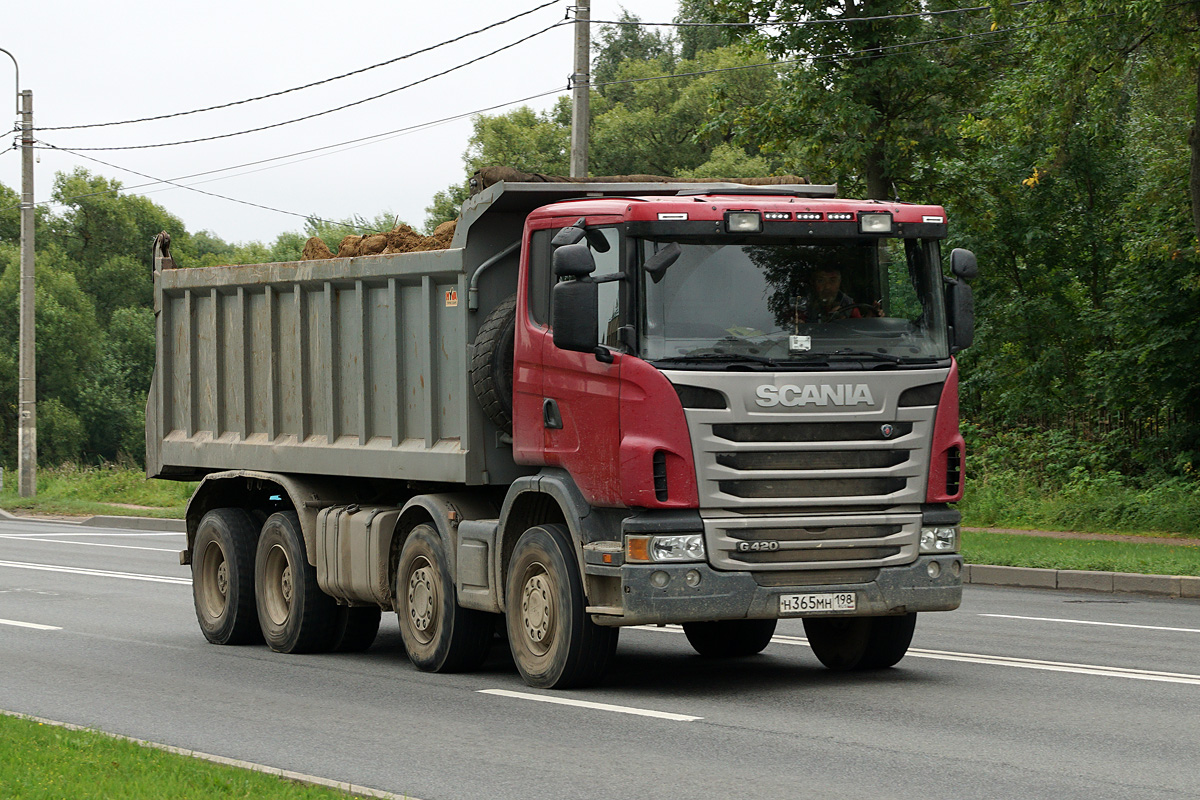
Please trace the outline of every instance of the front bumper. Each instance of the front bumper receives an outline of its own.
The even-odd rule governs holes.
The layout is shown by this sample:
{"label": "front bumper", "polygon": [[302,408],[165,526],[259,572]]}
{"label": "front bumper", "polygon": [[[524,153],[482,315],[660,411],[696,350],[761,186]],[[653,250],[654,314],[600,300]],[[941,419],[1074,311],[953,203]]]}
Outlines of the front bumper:
{"label": "front bumper", "polygon": [[[961,604],[963,556],[957,554],[922,555],[912,564],[880,568],[877,578],[868,582],[796,586],[761,586],[749,571],[718,571],[703,563],[624,565],[608,573],[614,576],[618,571],[621,579],[621,614],[594,614],[593,618],[598,624],[610,626],[744,619],[780,618],[778,599],[781,595],[803,593],[855,593],[857,600],[854,612],[818,612],[810,616],[870,616],[953,610]],[[687,574],[693,571],[701,578],[694,586],[688,585]],[[929,562],[938,562],[940,569],[936,578],[930,575]]]}

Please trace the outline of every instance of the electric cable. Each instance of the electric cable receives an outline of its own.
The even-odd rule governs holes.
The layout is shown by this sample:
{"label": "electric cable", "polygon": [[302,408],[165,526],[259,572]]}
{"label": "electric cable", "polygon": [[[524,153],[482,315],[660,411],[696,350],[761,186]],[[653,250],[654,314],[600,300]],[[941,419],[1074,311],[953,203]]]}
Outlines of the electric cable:
{"label": "electric cable", "polygon": [[[323,146],[221,168],[168,179],[151,178],[149,183],[75,195],[56,200],[39,201],[33,205],[42,207],[67,204],[73,200],[134,190],[165,183],[178,186],[177,182],[190,179],[293,158],[297,156],[311,156],[275,166],[286,166],[326,155],[366,146],[432,127],[495,110],[507,106],[564,93],[567,88],[556,88],[520,98],[434,120]],[[56,146],[39,139],[39,144],[34,148],[75,153],[73,149]],[[117,165],[111,165],[92,157],[77,153],[82,157],[125,171],[141,174]],[[1,213],[20,206],[15,204],[0,209]],[[237,202],[243,202],[234,198],[224,198]],[[178,188],[190,188],[185,185]]]}
{"label": "electric cable", "polygon": [[65,126],[34,127],[34,131],[44,131],[71,130],[114,126],[166,119],[184,116],[241,105],[298,91],[329,83],[359,74],[441,48],[495,28],[558,3],[562,0],[549,0],[540,5],[500,21],[461,35],[389,60],[338,75],[291,88],[245,99],[186,111],[127,120]]}
{"label": "electric cable", "polygon": [[336,107],[296,118],[244,130],[200,138],[150,144],[100,147],[75,147],[58,149],[68,149],[73,152],[88,151],[114,151],[135,150],[174,146],[219,140],[276,128],[330,114],[388,96],[464,68],[504,51],[512,48],[563,25],[574,24],[568,21],[559,21],[536,32],[477,57],[434,74],[378,94]]}
{"label": "electric cable", "polygon": [[[624,26],[663,27],[683,28],[688,27],[783,27],[852,22],[886,21],[919,17],[929,17],[987,10],[992,8],[988,5],[948,9],[939,11],[922,11],[898,14],[857,17],[823,18],[790,21],[782,20],[771,20],[756,22],[684,22],[656,23],[628,20],[589,20],[597,24]],[[1026,0],[1011,4],[1011,8],[1018,8],[1043,2],[1047,0]]]}

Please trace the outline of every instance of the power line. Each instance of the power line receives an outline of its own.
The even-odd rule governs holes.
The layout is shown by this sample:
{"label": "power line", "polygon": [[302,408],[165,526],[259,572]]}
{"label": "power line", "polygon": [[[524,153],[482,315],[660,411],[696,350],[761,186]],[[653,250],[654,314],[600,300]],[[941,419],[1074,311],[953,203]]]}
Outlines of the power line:
{"label": "power line", "polygon": [[289,211],[199,189],[171,180],[163,179],[125,167],[119,166],[68,148],[60,148],[42,140],[42,144],[51,149],[70,152],[79,157],[113,168],[141,176],[157,183],[163,183],[232,202],[288,215],[335,224],[343,224],[361,230],[374,230],[367,227],[322,218],[312,215]]}
{"label": "power line", "polygon": [[385,66],[444,47],[508,23],[558,3],[562,0],[550,0],[541,5],[478,29],[395,58],[345,73],[292,88],[231,102],[180,112],[120,121],[64,126],[35,127],[34,130],[43,131],[71,130],[114,126],[173,118],[227,108],[275,97],[329,83]]}
{"label": "power line", "polygon": [[[655,23],[632,20],[590,20],[596,24],[648,27],[711,27],[715,28],[730,27],[767,27],[802,26],[822,24],[895,20],[917,17],[929,17],[986,10],[990,10],[991,6],[984,5],[971,7],[955,8],[938,11],[923,11],[899,14],[858,17],[824,18],[790,21],[777,19],[757,22],[685,22]],[[1046,0],[1024,0],[1024,2],[1012,3],[1011,8],[1017,8],[1044,2]]]}
{"label": "power line", "polygon": [[[65,205],[75,200],[133,190],[166,183],[181,188],[190,188],[190,185],[179,185],[178,181],[294,158],[298,156],[310,155],[310,159],[302,159],[274,166],[286,166],[337,152],[374,144],[424,129],[455,121],[512,105],[563,93],[569,89],[562,87],[462,113],[393,130],[310,149],[222,168],[168,179],[159,179],[79,153],[72,149],[55,146],[43,141],[35,148],[70,152],[114,168],[152,179],[149,183],[75,195],[56,200],[37,202],[35,206]],[[212,193],[205,193],[235,202],[245,202],[234,198],[229,198]],[[20,207],[16,204],[0,209],[0,213]],[[259,207],[294,215],[299,214],[263,206]]]}
{"label": "power line", "polygon": [[521,44],[560,26],[575,23],[566,21],[559,21],[536,32],[487,53],[434,74],[378,94],[333,108],[289,120],[234,132],[199,138],[152,144],[100,147],[81,147],[69,148],[71,152],[88,151],[113,151],[158,148],[218,140],[276,128],[330,114],[388,96],[466,67]]}

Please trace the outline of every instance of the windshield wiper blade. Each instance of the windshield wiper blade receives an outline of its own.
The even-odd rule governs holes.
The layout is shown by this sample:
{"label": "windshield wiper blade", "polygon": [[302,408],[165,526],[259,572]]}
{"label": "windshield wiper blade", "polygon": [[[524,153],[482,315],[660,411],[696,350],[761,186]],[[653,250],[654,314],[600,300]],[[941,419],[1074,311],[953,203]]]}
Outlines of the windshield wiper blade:
{"label": "windshield wiper blade", "polygon": [[840,349],[824,354],[830,356],[849,356],[862,357],[899,364],[905,361],[903,357],[890,354],[873,351],[846,349]]}
{"label": "windshield wiper blade", "polygon": [[774,367],[779,365],[775,359],[767,357],[750,354],[726,353],[701,353],[699,354],[684,355],[654,359],[657,362],[672,362],[676,363],[694,361],[713,361],[736,362],[748,361]]}

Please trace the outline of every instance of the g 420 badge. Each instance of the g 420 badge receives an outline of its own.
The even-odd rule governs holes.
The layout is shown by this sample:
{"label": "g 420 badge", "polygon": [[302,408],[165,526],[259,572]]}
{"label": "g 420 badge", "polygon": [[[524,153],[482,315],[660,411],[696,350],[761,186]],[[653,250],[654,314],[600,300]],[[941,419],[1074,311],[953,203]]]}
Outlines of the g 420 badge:
{"label": "g 420 badge", "polygon": [[738,541],[736,548],[738,552],[771,552],[779,550],[780,545],[779,541],[773,540],[759,540],[757,541]]}

